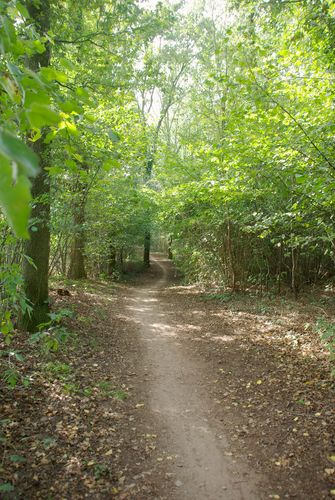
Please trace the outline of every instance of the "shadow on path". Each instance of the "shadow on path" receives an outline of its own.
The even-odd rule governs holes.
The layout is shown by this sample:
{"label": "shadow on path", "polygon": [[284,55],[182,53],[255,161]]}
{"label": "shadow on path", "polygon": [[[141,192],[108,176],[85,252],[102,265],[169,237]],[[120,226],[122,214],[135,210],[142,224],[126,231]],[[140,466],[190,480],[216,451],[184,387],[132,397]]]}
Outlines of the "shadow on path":
{"label": "shadow on path", "polygon": [[207,366],[200,361],[191,360],[184,352],[175,329],[169,322],[169,316],[164,311],[164,301],[159,301],[157,292],[168,285],[173,277],[173,269],[171,263],[156,254],[153,259],[152,269],[141,286],[135,287],[127,308],[130,314],[138,326],[140,341],[144,347],[145,357],[143,363],[148,382],[147,390],[151,408],[162,428],[162,434],[171,459],[171,472],[176,489],[171,499],[220,499],[231,500],[246,499],[250,500],[262,498],[256,487],[256,477],[244,464],[236,463],[231,457],[231,453],[222,426],[213,417],[213,404],[204,387]]}

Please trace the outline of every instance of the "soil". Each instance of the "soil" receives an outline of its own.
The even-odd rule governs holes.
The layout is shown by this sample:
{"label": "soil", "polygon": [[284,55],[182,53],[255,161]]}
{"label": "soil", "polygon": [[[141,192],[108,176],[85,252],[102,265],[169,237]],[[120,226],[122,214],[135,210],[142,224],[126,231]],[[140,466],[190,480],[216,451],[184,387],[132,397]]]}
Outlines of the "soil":
{"label": "soil", "polygon": [[[12,389],[3,383],[0,394],[1,400],[0,435],[2,444],[0,482],[10,491],[2,493],[3,498],[46,499],[166,499],[173,500],[200,499],[331,499],[335,488],[334,395],[328,357],[312,327],[320,308],[330,317],[333,304],[326,300],[314,304],[305,298],[297,302],[247,294],[230,294],[204,291],[195,286],[182,286],[176,279],[173,264],[156,254],[150,270],[123,284],[96,282],[72,283],[69,295],[54,294],[54,309],[69,308],[75,311],[75,316],[65,324],[72,335],[57,352],[42,353],[21,334],[16,335],[10,347],[11,355],[0,358],[2,372],[14,367],[20,375]],[[25,358],[16,360],[13,353],[22,354]]]}

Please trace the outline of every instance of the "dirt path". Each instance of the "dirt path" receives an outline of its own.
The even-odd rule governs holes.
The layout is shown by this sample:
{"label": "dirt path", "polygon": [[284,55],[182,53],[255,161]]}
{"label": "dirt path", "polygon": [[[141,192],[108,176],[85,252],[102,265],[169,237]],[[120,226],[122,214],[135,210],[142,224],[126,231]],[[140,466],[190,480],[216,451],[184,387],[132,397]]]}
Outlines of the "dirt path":
{"label": "dirt path", "polygon": [[140,342],[144,344],[145,358],[143,362],[146,379],[146,392],[148,390],[150,409],[156,416],[161,427],[167,454],[176,459],[171,463],[170,473],[174,479],[175,490],[172,497],[176,500],[191,499],[223,499],[227,500],[250,499],[258,499],[262,496],[257,492],[255,475],[243,465],[230,458],[232,454],[224,434],[224,423],[216,422],[213,416],[213,402],[209,397],[204,387],[207,366],[199,359],[195,361],[189,358],[182,348],[176,330],[170,323],[164,302],[158,300],[157,292],[168,285],[168,261],[155,256],[153,266],[160,269],[162,278],[141,288],[135,288],[133,295],[127,309],[137,323]]}
{"label": "dirt path", "polygon": [[116,283],[106,281],[58,282],[56,286],[68,287],[69,294],[65,296],[52,292],[54,310],[71,309],[75,316],[63,323],[69,339],[56,351],[46,352],[21,333],[15,336],[10,347],[10,355],[0,356],[0,374],[13,373],[17,377],[14,385],[0,383],[0,498],[7,500],[63,499],[124,500],[266,500],[317,500],[335,498],[334,384],[330,378],[329,359],[313,329],[321,305],[332,319],[335,303],[333,295],[322,295],[314,309],[310,297],[296,301],[273,296],[263,298],[256,294],[209,293],[194,286],[182,286],[175,277],[172,263],[154,255],[155,261],[146,273],[128,274],[128,282]]}

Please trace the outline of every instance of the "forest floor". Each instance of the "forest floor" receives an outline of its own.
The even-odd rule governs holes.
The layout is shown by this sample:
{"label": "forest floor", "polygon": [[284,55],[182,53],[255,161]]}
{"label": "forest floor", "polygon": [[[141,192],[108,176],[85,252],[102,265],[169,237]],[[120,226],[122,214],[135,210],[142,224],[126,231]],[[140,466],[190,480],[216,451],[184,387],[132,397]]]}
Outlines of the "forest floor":
{"label": "forest floor", "polygon": [[[318,293],[318,297],[305,296],[297,301],[249,293],[208,292],[195,286],[182,286],[174,276],[172,264],[156,255],[150,270],[123,283],[89,282],[66,284],[71,296],[60,296],[53,291],[54,309],[68,308],[74,311],[74,317],[66,322],[70,337],[60,350],[43,354],[21,334],[15,337],[10,347],[11,355],[0,356],[0,372],[6,372],[13,386],[1,385],[0,446],[0,498],[51,499],[112,498],[142,500],[226,499],[331,499],[335,488],[334,393],[327,356],[313,327],[318,316],[334,314],[334,296]],[[10,370],[17,371],[16,380],[10,378]]]}

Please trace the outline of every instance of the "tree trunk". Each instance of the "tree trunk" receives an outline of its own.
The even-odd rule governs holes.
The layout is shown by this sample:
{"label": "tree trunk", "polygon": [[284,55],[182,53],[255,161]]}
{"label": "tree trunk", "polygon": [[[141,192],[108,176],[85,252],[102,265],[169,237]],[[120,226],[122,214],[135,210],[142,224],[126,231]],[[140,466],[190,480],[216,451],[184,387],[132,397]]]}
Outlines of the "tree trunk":
{"label": "tree trunk", "polygon": [[291,279],[291,285],[295,298],[299,297],[298,296],[299,289],[298,276],[298,249],[294,247],[292,247],[291,254],[292,258]]}
{"label": "tree trunk", "polygon": [[[70,257],[70,262],[67,276],[70,279],[83,279],[87,278],[87,275],[85,267],[85,232],[84,228],[85,220],[85,214],[88,191],[88,186],[86,181],[81,178],[80,170],[73,180],[74,184],[72,185],[73,195],[72,215],[73,215],[74,232],[71,246]],[[78,168],[85,172],[89,170],[87,164],[81,164]]]}
{"label": "tree trunk", "polygon": [[228,219],[227,226],[227,247],[230,264],[231,276],[231,282],[232,290],[235,291],[236,289],[236,274],[234,258],[232,247],[231,228],[231,224],[229,220]]}
{"label": "tree trunk", "polygon": [[115,246],[111,244],[110,247],[110,252],[107,264],[107,275],[111,277],[116,269],[116,250]]}
{"label": "tree trunk", "polygon": [[74,206],[74,215],[75,232],[71,250],[70,259],[70,263],[68,273],[68,279],[83,279],[87,277],[85,266],[84,249],[85,251],[85,239],[84,228],[83,228],[85,220],[85,203],[81,200],[82,201]]}
{"label": "tree trunk", "polygon": [[[49,264],[50,242],[49,219],[50,221],[50,186],[49,177],[45,169],[45,161],[41,155],[41,163],[43,162],[42,172],[35,179],[32,188],[32,194],[35,199],[43,195],[43,200],[34,202],[31,215],[33,223],[29,231],[30,239],[25,242],[24,249],[23,273],[25,293],[27,298],[32,306],[32,311],[30,315],[26,314],[22,317],[21,326],[29,331],[34,332],[39,324],[43,323],[48,321],[49,306],[48,301],[48,270]],[[44,144],[40,143],[42,149],[44,149]]]}
{"label": "tree trunk", "polygon": [[[145,230],[144,239],[144,246],[143,259],[144,267],[150,267],[150,260],[151,238],[151,233],[150,229]],[[155,151],[151,152],[147,161],[145,177],[145,181],[147,182],[151,179],[154,161],[154,152]]]}
{"label": "tree trunk", "polygon": [[171,260],[173,259],[172,244],[172,236],[170,235],[168,239],[168,259]]}
{"label": "tree trunk", "polygon": [[124,251],[122,246],[117,252],[116,257],[116,259],[117,267],[120,273],[123,273],[124,269],[123,263]]}
{"label": "tree trunk", "polygon": [[144,266],[146,267],[150,267],[150,253],[151,239],[151,235],[150,231],[146,231],[144,238],[144,253],[143,258]]}
{"label": "tree trunk", "polygon": [[281,292],[281,287],[282,273],[282,269],[283,251],[283,246],[282,244],[279,248],[278,264],[277,275],[278,290],[277,291],[279,295]]}
{"label": "tree trunk", "polygon": [[[48,147],[44,142],[44,135],[42,131],[42,137],[30,146],[39,155],[41,171],[33,181],[32,188],[33,203],[29,233],[30,239],[25,242],[24,249],[25,257],[23,267],[23,277],[26,296],[32,306],[32,312],[23,316],[20,321],[22,327],[32,332],[36,330],[38,325],[49,320],[48,287],[48,270],[50,247],[50,232],[49,228],[50,214],[50,182],[46,168],[48,164]],[[42,35],[50,30],[50,0],[43,0],[43,7],[33,0],[29,0],[25,3],[37,31]],[[50,44],[47,42],[45,52],[36,54],[30,58],[28,62],[29,68],[35,71],[50,65]]]}

